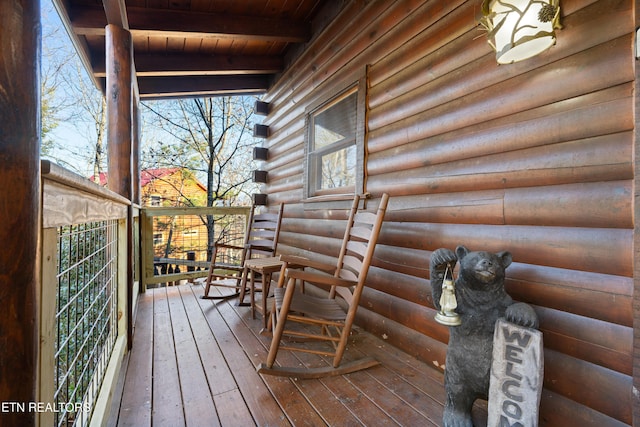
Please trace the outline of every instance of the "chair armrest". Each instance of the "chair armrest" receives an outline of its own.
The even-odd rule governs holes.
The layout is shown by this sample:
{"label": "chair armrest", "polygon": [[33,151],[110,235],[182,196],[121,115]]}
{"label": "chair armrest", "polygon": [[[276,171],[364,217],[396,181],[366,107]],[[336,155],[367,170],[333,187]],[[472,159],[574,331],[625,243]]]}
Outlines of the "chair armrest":
{"label": "chair armrest", "polygon": [[358,283],[356,281],[348,280],[325,274],[321,273],[307,271],[295,269],[296,270],[288,270],[287,275],[290,278],[299,279],[309,283],[320,284],[331,286],[335,286],[348,287],[354,286]]}
{"label": "chair armrest", "polygon": [[327,272],[332,274],[336,269],[335,265],[325,263],[294,255],[281,255],[280,258],[284,263],[290,264],[294,264],[302,268],[308,267]]}

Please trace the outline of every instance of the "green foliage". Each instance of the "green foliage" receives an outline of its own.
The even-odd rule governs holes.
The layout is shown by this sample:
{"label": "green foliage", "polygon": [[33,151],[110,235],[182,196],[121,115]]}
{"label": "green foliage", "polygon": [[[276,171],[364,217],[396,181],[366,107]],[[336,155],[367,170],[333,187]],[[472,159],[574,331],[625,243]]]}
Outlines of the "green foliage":
{"label": "green foliage", "polygon": [[[108,221],[61,227],[58,233],[58,282],[56,302],[55,379],[55,404],[82,403],[92,382],[99,369],[104,369],[104,360],[110,353],[117,333],[116,316],[116,305],[117,297],[115,284],[116,276],[115,229],[118,224],[114,221]],[[73,419],[74,413],[58,413],[57,417],[63,417],[68,421]]]}

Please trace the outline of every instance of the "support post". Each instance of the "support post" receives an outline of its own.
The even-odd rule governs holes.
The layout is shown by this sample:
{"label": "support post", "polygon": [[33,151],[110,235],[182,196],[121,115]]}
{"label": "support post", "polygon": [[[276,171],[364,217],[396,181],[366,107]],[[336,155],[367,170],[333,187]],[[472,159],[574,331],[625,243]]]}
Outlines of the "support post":
{"label": "support post", "polygon": [[[634,188],[633,207],[634,226],[633,235],[633,281],[634,285],[633,298],[633,353],[632,384],[633,388],[632,399],[632,426],[640,426],[640,391],[640,221],[636,220],[640,217],[640,124],[640,93],[638,89],[640,85],[640,67],[637,58],[634,67],[635,74],[634,107],[635,121],[633,143]],[[634,28],[640,28],[640,0],[634,0],[633,7]],[[635,44],[639,44],[638,33],[636,32]]]}
{"label": "support post", "polygon": [[[0,240],[4,248],[0,251],[0,350],[0,401],[26,405],[37,400],[39,338],[38,315],[39,308],[41,243],[39,237],[41,224],[40,139],[41,126],[40,111],[40,47],[41,43],[40,2],[36,0],[2,0],[0,4],[0,154],[0,207],[2,214],[0,225]],[[23,426],[36,425],[36,413],[15,407],[2,414],[2,425]]]}
{"label": "support post", "polygon": [[[132,202],[133,196],[133,128],[133,52],[131,32],[110,23],[106,28],[106,80],[108,155],[108,187]],[[127,271],[127,347],[131,348],[133,333],[133,326],[132,322],[134,277],[133,270],[133,211],[131,205],[128,210],[127,239],[127,252],[128,256]]]}
{"label": "support post", "polygon": [[132,106],[132,40],[130,32],[115,25],[106,25],[106,73],[107,85],[106,92],[107,114],[108,156],[108,188],[130,200],[132,196],[132,119],[133,115]]}
{"label": "support post", "polygon": [[[132,182],[132,202],[140,206],[141,202],[140,171],[140,136],[139,113],[139,96],[134,89],[132,100]],[[135,83],[135,73],[133,70],[132,81],[134,88],[138,86]]]}

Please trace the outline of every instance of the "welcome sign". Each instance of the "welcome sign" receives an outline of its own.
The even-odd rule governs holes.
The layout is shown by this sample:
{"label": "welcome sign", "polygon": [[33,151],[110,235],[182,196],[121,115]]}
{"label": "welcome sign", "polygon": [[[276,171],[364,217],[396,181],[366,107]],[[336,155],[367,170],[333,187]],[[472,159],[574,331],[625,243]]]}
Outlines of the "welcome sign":
{"label": "welcome sign", "polygon": [[524,327],[499,319],[496,323],[494,334],[493,351],[493,358],[491,370],[488,407],[488,427],[534,427],[538,425],[540,399],[543,382],[543,346],[542,333],[537,330]]}

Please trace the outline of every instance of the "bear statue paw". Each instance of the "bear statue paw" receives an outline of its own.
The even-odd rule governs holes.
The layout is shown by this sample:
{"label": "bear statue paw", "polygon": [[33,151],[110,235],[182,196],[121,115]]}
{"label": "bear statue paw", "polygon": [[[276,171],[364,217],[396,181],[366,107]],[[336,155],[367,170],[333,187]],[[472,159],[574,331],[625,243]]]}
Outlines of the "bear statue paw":
{"label": "bear statue paw", "polygon": [[439,270],[445,270],[447,264],[450,264],[451,268],[453,268],[457,262],[457,258],[456,254],[452,251],[448,249],[444,248],[439,248],[432,252],[430,259],[431,264],[432,268]]}
{"label": "bear statue paw", "polygon": [[523,303],[515,303],[506,308],[505,317],[507,321],[514,323],[521,326],[532,328],[538,328],[538,324],[539,324],[537,315],[531,306],[527,304]]}

